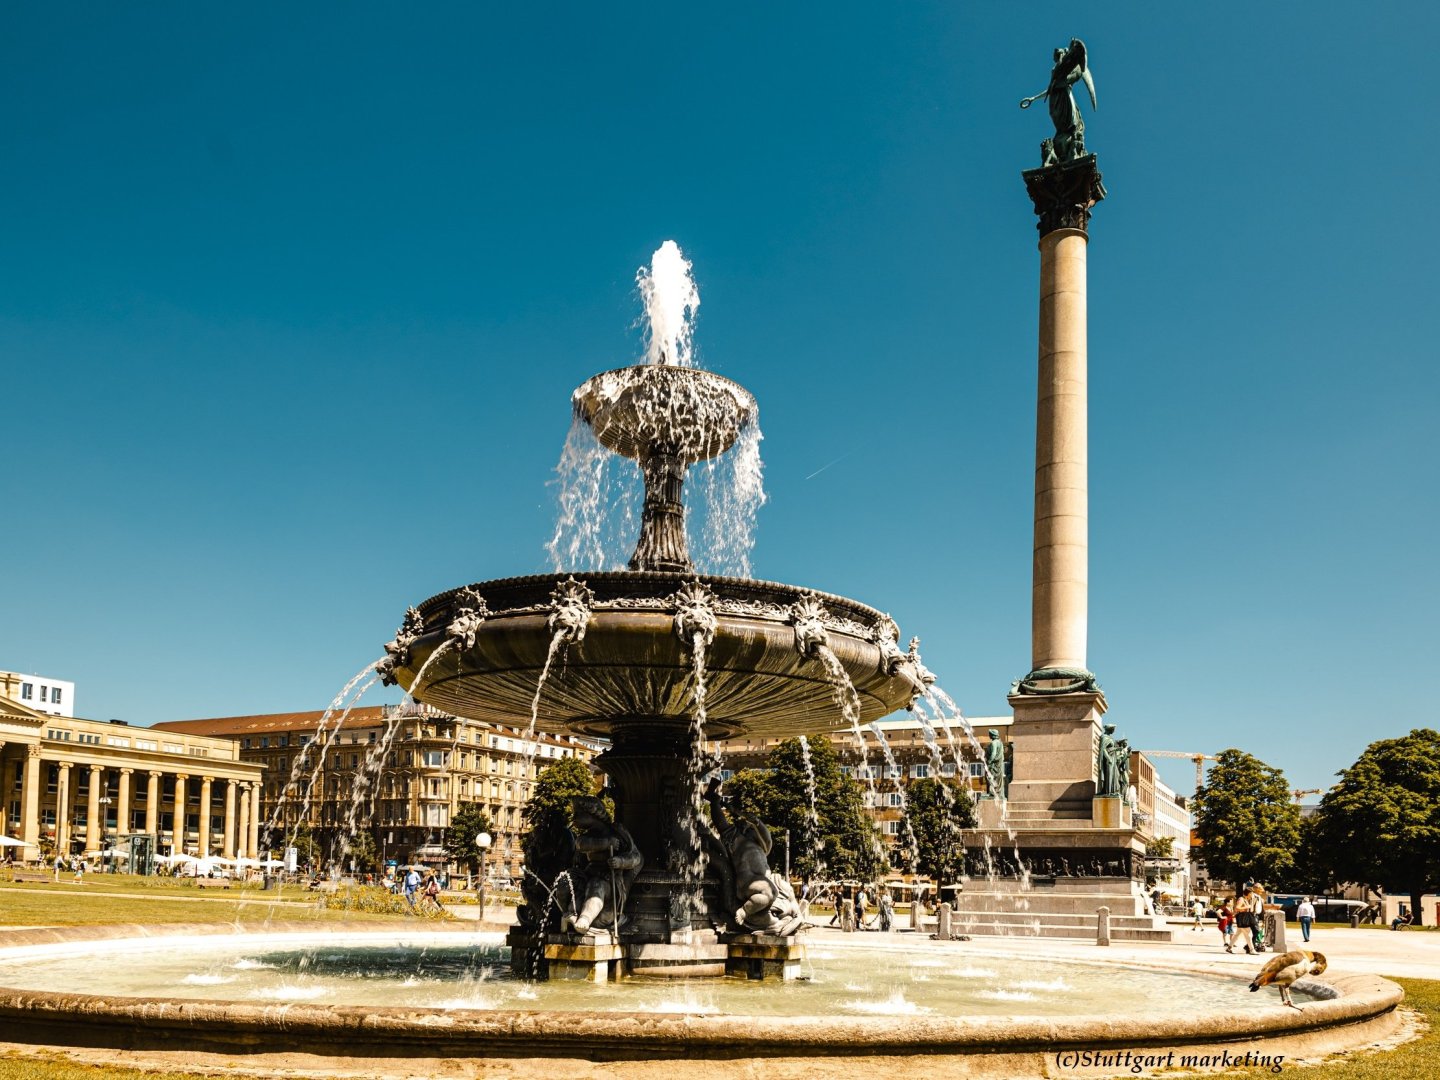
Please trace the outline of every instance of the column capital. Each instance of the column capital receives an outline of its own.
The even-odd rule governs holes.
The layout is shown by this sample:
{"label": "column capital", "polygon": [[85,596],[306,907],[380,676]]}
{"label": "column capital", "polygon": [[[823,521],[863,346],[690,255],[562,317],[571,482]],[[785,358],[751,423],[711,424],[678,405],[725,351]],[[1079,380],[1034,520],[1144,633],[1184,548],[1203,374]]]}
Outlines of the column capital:
{"label": "column capital", "polygon": [[34,759],[38,759],[42,757],[41,746],[37,743],[35,744],[30,744],[27,748],[27,757]]}
{"label": "column capital", "polygon": [[1071,162],[1023,171],[1022,176],[1038,217],[1037,229],[1042,237],[1059,229],[1074,229],[1086,235],[1092,208],[1107,196],[1094,153]]}
{"label": "column capital", "polygon": [[215,779],[213,776],[203,775],[201,777],[202,782],[208,784],[212,784]]}
{"label": "column capital", "polygon": [[56,762],[57,767],[64,773],[68,773],[72,766],[71,762],[61,760]]}
{"label": "column capital", "polygon": [[176,779],[181,781],[188,780],[191,776],[187,773],[176,772],[174,775]]}
{"label": "column capital", "polygon": [[124,766],[118,768],[118,772],[124,775],[129,775],[134,773],[134,767]]}
{"label": "column capital", "polygon": [[165,771],[157,769],[149,769],[147,771],[149,776],[156,779],[163,777]]}
{"label": "column capital", "polygon": [[93,775],[104,771],[105,766],[102,764],[91,763],[87,765],[93,777]]}

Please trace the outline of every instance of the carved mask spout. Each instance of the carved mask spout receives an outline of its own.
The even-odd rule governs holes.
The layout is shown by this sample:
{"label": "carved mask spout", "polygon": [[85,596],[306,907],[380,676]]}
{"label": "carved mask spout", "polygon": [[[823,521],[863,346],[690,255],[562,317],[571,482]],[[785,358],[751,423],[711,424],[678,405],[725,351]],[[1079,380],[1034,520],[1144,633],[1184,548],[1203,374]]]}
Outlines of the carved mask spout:
{"label": "carved mask spout", "polygon": [[682,586],[671,598],[676,608],[674,623],[676,634],[689,646],[693,646],[697,640],[705,647],[713,642],[719,623],[714,608],[716,597],[712,590],[696,579]]}
{"label": "carved mask spout", "polygon": [[375,665],[375,671],[384,686],[396,685],[395,670],[409,663],[411,644],[424,633],[423,619],[417,609],[412,606],[408,608],[403,622],[392,641],[383,646],[387,655]]}
{"label": "carved mask spout", "polygon": [[552,593],[552,609],[546,623],[552,635],[558,636],[565,644],[577,644],[583,640],[590,620],[594,595],[587,585],[571,576],[556,586]]}
{"label": "carved mask spout", "polygon": [[830,638],[823,621],[826,615],[824,607],[814,593],[806,593],[790,607],[790,621],[794,628],[796,650],[807,659],[817,659],[822,648],[830,648]]}

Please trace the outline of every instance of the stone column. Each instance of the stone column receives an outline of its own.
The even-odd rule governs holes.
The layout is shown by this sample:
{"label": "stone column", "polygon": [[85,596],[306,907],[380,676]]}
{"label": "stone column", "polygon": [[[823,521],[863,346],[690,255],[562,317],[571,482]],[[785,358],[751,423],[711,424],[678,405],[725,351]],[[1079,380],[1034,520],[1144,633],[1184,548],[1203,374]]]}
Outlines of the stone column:
{"label": "stone column", "polygon": [[222,845],[222,853],[225,858],[232,859],[236,857],[236,781],[227,778],[224,817],[224,827]]}
{"label": "stone column", "polygon": [[1032,594],[1032,674],[1058,668],[1085,672],[1088,605],[1087,255],[1089,210],[1106,195],[1093,154],[1074,162],[1027,171],[1022,174],[1039,219],[1040,261],[1037,421]]}
{"label": "stone column", "polygon": [[186,783],[189,774],[176,774],[175,776],[174,787],[171,842],[172,854],[182,854],[184,850],[186,832],[185,827]]}
{"label": "stone column", "polygon": [[[254,857],[254,853],[248,844],[250,809],[250,796],[249,785],[239,783],[238,790],[239,809],[237,847],[237,857]],[[232,781],[230,786],[235,787],[237,782]]]}
{"label": "stone column", "polygon": [[260,786],[257,782],[249,784],[250,792],[250,815],[248,829],[248,845],[255,857],[259,858],[259,834],[261,822],[260,809]]}
{"label": "stone column", "polygon": [[1086,669],[1088,594],[1088,474],[1086,263],[1087,235],[1083,230],[1061,228],[1041,238],[1040,314],[1032,599],[1032,670],[1055,668]]}
{"label": "stone column", "polygon": [[199,858],[207,858],[210,851],[211,832],[210,827],[211,818],[210,814],[213,778],[209,776],[202,776],[200,790],[199,839]]}
{"label": "stone column", "polygon": [[39,745],[28,746],[22,782],[22,838],[29,846],[25,853],[28,857],[39,858],[40,852],[38,846],[40,831],[41,752]]}
{"label": "stone column", "polygon": [[159,843],[158,832],[161,772],[152,770],[148,774],[146,818],[145,832],[155,838],[157,848],[156,854],[159,854],[158,847]]}
{"label": "stone column", "polygon": [[117,804],[117,837],[131,832],[131,791],[133,768],[120,768],[119,773],[118,795]]}
{"label": "stone column", "polygon": [[60,762],[58,768],[56,803],[56,847],[58,852],[68,857],[70,853],[69,845],[70,837],[70,763]]}
{"label": "stone column", "polygon": [[87,817],[85,849],[88,854],[100,851],[100,839],[104,831],[100,799],[104,782],[104,768],[99,765],[89,765],[89,784],[87,806]]}

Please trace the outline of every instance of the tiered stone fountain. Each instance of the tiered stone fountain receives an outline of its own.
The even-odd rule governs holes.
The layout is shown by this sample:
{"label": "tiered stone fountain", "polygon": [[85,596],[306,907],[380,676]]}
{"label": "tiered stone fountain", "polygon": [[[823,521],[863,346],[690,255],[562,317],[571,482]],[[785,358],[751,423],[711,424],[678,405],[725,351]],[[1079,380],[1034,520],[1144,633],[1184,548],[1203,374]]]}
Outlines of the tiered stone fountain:
{"label": "tiered stone fountain", "polygon": [[[576,908],[568,889],[550,904],[553,872],[583,873],[564,852],[543,852],[531,862],[550,864],[532,889],[511,943],[517,968],[573,977],[603,978],[629,972],[794,974],[802,947],[764,914],[739,922],[739,888],[713,825],[698,813],[704,739],[811,734],[870,721],[907,706],[923,686],[923,668],[898,647],[898,628],[888,616],[852,600],[767,581],[697,575],[688,552],[683,487],[688,467],[726,452],[756,416],[756,402],[743,386],[701,369],[658,362],[595,375],[573,393],[573,408],[606,448],[639,463],[646,492],[639,538],[627,571],[529,576],[476,583],[435,596],[413,609],[389,651],[384,673],[420,700],[455,714],[512,726],[603,738],[611,747],[597,759],[615,806],[615,825],[635,841],[644,867],[599,872],[602,913],[580,933],[562,917]],[[538,685],[546,673],[542,708],[533,709]]]}

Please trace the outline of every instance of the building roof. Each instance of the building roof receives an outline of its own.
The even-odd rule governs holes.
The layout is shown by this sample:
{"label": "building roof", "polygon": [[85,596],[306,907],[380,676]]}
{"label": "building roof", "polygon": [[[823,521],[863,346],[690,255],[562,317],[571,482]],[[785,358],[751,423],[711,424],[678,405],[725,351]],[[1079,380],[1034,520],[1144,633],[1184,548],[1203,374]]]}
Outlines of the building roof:
{"label": "building roof", "polygon": [[[314,732],[324,714],[323,709],[310,711],[160,722],[151,725],[153,729],[219,737],[294,731]],[[347,728],[374,726],[385,719],[384,706],[353,708],[340,726]]]}
{"label": "building roof", "polygon": [[[155,730],[165,730],[192,735],[227,738],[278,733],[315,733],[325,712],[321,709],[309,711],[159,722],[150,726]],[[348,730],[379,726],[395,715],[396,705],[352,708],[338,728]],[[534,741],[543,743],[592,745],[594,741],[536,731],[533,736]],[[402,719],[457,719],[439,712],[404,713]],[[522,730],[486,722],[474,721],[480,727],[502,733],[520,735]],[[337,730],[338,713],[326,725],[329,730]]]}

